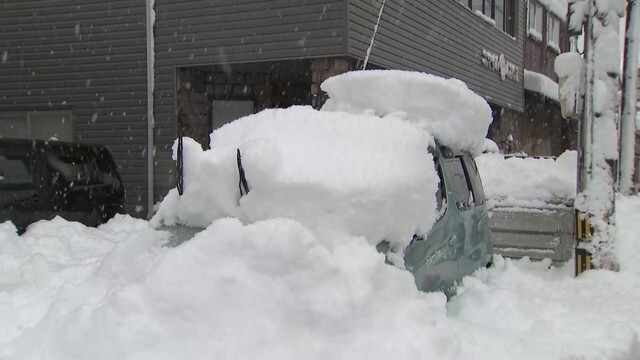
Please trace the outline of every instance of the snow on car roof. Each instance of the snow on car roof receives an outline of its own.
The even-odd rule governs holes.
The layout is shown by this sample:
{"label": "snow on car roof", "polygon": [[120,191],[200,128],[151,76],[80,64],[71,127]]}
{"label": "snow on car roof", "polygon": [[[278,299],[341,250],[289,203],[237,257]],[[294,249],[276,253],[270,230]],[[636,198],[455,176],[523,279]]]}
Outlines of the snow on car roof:
{"label": "snow on car roof", "polygon": [[[189,138],[184,141],[184,194],[180,197],[175,189],[170,192],[159,207],[153,222],[171,225],[178,223],[194,226],[205,227],[219,218],[236,217],[247,223],[276,218],[294,219],[316,232],[330,231],[365,237],[372,245],[387,239],[395,250],[402,250],[411,240],[414,234],[428,232],[436,218],[435,194],[439,180],[428,147],[434,142],[429,133],[412,123],[393,116],[381,117],[372,115],[317,111],[310,107],[297,106],[286,109],[272,109],[241,118],[211,133],[211,150],[204,151],[199,144]],[[237,148],[241,150],[242,164],[251,190],[240,199],[238,170],[236,160]]]}
{"label": "snow on car roof", "polygon": [[394,70],[369,70],[351,72],[331,77],[322,83],[321,88],[328,93],[329,98],[322,109],[326,111],[343,111],[353,113],[372,113],[378,116],[393,114],[401,116],[425,129],[443,144],[455,150],[464,150],[476,155],[482,152],[488,128],[493,119],[491,108],[485,100],[467,87],[462,81],[455,79],[446,79],[433,75],[417,72]]}

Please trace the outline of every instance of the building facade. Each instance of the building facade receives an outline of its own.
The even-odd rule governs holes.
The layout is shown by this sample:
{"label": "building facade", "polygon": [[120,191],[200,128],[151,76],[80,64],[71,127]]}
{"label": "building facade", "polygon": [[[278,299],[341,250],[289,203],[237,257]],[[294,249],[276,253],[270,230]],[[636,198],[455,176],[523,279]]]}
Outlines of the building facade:
{"label": "building facade", "polygon": [[562,117],[558,97],[558,78],[554,70],[555,59],[560,53],[570,51],[570,40],[566,23],[567,5],[566,0],[527,0],[526,5],[526,21],[522,22],[524,37],[524,113],[505,112],[493,122],[489,135],[505,153],[520,153],[536,156],[557,156],[569,149],[576,149],[578,125],[577,120],[567,120]]}
{"label": "building facade", "polygon": [[[386,0],[381,13],[382,0],[155,0],[155,15],[147,22],[145,0],[96,1],[48,1],[24,0],[0,3],[0,136],[49,138],[105,144],[110,148],[119,166],[127,191],[127,211],[142,216],[176,184],[176,166],[171,157],[173,143],[179,135],[191,136],[207,148],[209,132],[236,118],[266,108],[299,105],[320,106],[326,97],[319,88],[326,77],[347,71],[362,69],[364,60],[372,43],[367,68],[416,70],[461,80],[490,103],[498,120],[525,112],[524,69],[527,3],[523,0]],[[153,30],[153,85],[151,89],[154,119],[152,137],[148,138],[147,97],[147,29],[148,24]],[[151,175],[153,187],[146,184]]]}

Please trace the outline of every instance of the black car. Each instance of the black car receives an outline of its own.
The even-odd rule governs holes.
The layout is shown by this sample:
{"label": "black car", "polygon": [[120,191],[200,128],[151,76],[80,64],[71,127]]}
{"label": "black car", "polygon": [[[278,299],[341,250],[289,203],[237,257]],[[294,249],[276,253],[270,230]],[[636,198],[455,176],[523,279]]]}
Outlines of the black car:
{"label": "black car", "polygon": [[16,225],[20,233],[24,232],[28,225],[39,220],[47,220],[60,216],[71,221],[77,221],[89,226],[96,226],[110,219],[117,213],[124,213],[124,205],[125,193],[122,181],[110,152],[104,146],[61,142],[23,139],[0,139],[0,223],[9,220]]}

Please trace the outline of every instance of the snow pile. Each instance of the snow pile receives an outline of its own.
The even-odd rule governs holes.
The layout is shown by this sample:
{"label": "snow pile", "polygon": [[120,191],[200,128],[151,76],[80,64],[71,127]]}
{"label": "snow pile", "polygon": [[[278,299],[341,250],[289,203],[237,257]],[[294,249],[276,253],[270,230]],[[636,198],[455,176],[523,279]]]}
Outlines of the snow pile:
{"label": "snow pile", "polygon": [[[184,164],[184,194],[179,197],[175,188],[166,196],[153,220],[154,224],[184,224],[204,228],[217,219],[225,217],[236,217],[247,223],[281,217],[297,220],[316,233],[328,231],[366,237],[372,245],[387,239],[398,252],[405,247],[415,234],[427,233],[436,219],[435,195],[438,179],[428,147],[433,141],[429,134],[413,124],[390,115],[384,118],[371,115],[316,111],[309,107],[294,107],[287,109],[267,110],[235,121],[215,131],[211,136],[211,150],[205,151],[193,140],[185,139]],[[242,163],[250,189],[249,194],[240,198],[239,179],[236,157],[237,148],[241,150]]]}
{"label": "snow pile", "polygon": [[561,20],[565,20],[567,15],[568,9],[568,5],[567,0],[538,0],[540,4],[544,6],[551,12]]}
{"label": "snow pile", "polygon": [[[13,243],[11,256],[3,245],[3,269],[13,276],[0,278],[0,315],[2,330],[0,334],[0,359],[19,359],[194,359],[210,358],[223,359],[367,359],[412,358],[417,354],[428,358],[459,359],[460,339],[447,323],[444,294],[428,294],[417,291],[410,273],[385,264],[382,256],[362,238],[342,238],[332,247],[296,222],[284,219],[269,220],[245,226],[235,219],[221,219],[180,247],[171,249],[158,246],[163,234],[144,227],[131,226],[121,219],[121,224],[109,224],[110,229],[90,229],[60,220],[35,225],[21,239],[5,224],[0,229],[0,240]],[[55,245],[63,241],[68,244],[84,242],[95,245],[81,250]],[[114,243],[111,232],[120,227],[119,242]]]}
{"label": "snow pile", "polygon": [[[131,281],[136,272],[148,265],[144,260],[152,255],[146,247],[151,243],[162,245],[163,237],[149,227],[148,222],[118,215],[113,220],[97,229],[87,227],[58,218],[33,224],[23,236],[17,236],[15,227],[9,222],[0,225],[0,358],[7,359],[12,353],[11,348],[3,344],[25,334],[47,334],[47,322],[60,320],[67,312],[100,303],[111,292],[123,283]],[[105,264],[115,264],[125,262],[126,266],[110,272],[105,269]],[[35,352],[47,352],[46,348],[34,347]],[[15,358],[26,359],[30,357],[14,354]],[[135,250],[145,250],[138,255]]]}
{"label": "snow pile", "polygon": [[590,6],[590,0],[569,0],[569,5],[572,11],[568,24],[571,31],[579,33],[582,30],[583,24],[586,20],[589,12]]}
{"label": "snow pile", "polygon": [[524,69],[524,89],[541,94],[553,100],[558,101],[558,84],[545,75]]}
{"label": "snow pile", "polygon": [[514,157],[506,158],[501,154],[484,154],[475,158],[489,206],[514,207],[546,207],[552,204],[571,202],[576,196],[576,183],[577,151],[567,151],[556,159],[538,158],[524,158]]}
{"label": "snow pile", "polygon": [[559,101],[567,105],[567,110],[563,109],[563,117],[570,117],[575,115],[578,111],[578,103],[581,97],[581,88],[583,85],[583,77],[586,71],[584,62],[580,54],[575,52],[563,53],[557,56],[554,65],[554,69],[559,78],[560,84],[558,92]]}
{"label": "snow pile", "polygon": [[401,116],[425,129],[443,144],[457,150],[463,149],[475,154],[481,153],[489,125],[492,120],[492,112],[486,101],[469,89],[463,82],[456,79],[446,79],[423,73],[394,70],[373,70],[347,73],[332,77],[323,82],[321,88],[328,93],[329,97],[322,110],[335,111],[344,111],[352,113],[372,113],[378,116],[386,116],[390,114]]}
{"label": "snow pile", "polygon": [[535,263],[525,259],[517,261],[506,260],[496,256],[493,269],[481,269],[472,277],[466,277],[458,291],[459,295],[448,304],[448,316],[461,322],[463,343],[462,354],[474,349],[473,359],[580,359],[584,360],[617,359],[640,359],[640,309],[637,305],[637,299],[640,295],[640,282],[637,275],[624,272],[618,273],[601,270],[588,271],[577,278],[573,278],[573,263],[559,269],[550,267],[550,261]]}
{"label": "snow pile", "polygon": [[[456,297],[447,305],[443,293],[418,293],[409,273],[384,263],[384,257],[360,237],[320,237],[293,220],[275,219],[244,225],[236,219],[219,219],[189,241],[176,248],[161,248],[167,234],[149,228],[146,222],[121,216],[95,230],[59,219],[32,225],[22,237],[17,237],[14,227],[7,223],[0,225],[0,358],[7,360],[142,359],[285,359],[533,359],[636,359],[639,355],[640,310],[636,301],[640,296],[640,279],[623,266],[622,272],[590,271],[575,280],[571,275],[572,263],[562,269],[549,268],[549,262],[512,261],[496,257],[492,268],[479,270],[473,277],[465,277]],[[620,202],[620,209],[624,214],[640,213],[640,201]],[[620,221],[627,234],[638,233],[640,221]]]}

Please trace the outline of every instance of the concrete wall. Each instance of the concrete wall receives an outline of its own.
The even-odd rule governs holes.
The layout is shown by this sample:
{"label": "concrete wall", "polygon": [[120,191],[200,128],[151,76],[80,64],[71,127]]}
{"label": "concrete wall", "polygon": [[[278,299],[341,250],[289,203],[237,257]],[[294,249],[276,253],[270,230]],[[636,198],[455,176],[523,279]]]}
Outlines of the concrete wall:
{"label": "concrete wall", "polygon": [[557,156],[570,149],[574,151],[577,147],[577,137],[578,125],[577,121],[564,120],[561,115],[559,105],[555,102],[540,95],[525,91],[525,110],[524,114],[505,109],[495,109],[494,121],[491,125],[489,131],[489,138],[496,142],[503,153],[525,153],[531,156]]}

